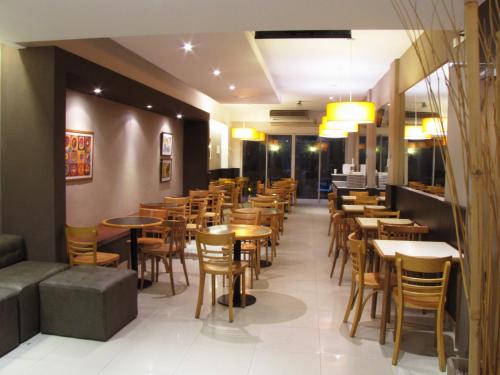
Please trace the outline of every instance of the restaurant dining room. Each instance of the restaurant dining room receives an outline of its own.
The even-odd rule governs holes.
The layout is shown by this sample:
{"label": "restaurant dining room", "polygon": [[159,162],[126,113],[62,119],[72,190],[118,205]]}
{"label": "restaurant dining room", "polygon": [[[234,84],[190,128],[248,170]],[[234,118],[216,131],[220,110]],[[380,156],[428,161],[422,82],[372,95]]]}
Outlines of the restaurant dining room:
{"label": "restaurant dining room", "polygon": [[443,374],[500,375],[500,167],[500,85],[499,80],[500,0],[357,0],[185,1],[159,0],[57,1],[0,1],[0,375],[153,375],[212,374],[216,375]]}

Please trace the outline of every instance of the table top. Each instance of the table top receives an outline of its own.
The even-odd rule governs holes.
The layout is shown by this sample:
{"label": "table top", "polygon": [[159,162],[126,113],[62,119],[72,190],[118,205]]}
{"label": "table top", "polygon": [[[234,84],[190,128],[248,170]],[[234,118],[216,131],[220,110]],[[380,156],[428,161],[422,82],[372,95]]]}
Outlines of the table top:
{"label": "table top", "polygon": [[361,228],[364,229],[377,229],[378,227],[378,223],[377,223],[380,219],[383,223],[395,225],[408,225],[413,223],[413,221],[409,219],[386,218],[372,218],[360,217],[356,217],[356,221]]}
{"label": "table top", "polygon": [[234,232],[237,240],[254,240],[267,237],[272,234],[272,229],[268,227],[264,226],[255,225],[235,224],[229,224],[227,225],[220,225],[212,226],[207,228],[207,232],[214,234],[226,234]]}
{"label": "table top", "polygon": [[[348,195],[345,195],[341,196],[342,200],[348,202],[355,202],[356,200],[356,196]],[[387,197],[380,196],[376,196],[377,201],[381,202],[385,202],[386,198]]]}
{"label": "table top", "polygon": [[374,240],[373,243],[378,255],[386,260],[394,260],[396,252],[411,256],[420,257],[446,257],[451,256],[454,262],[459,262],[459,252],[455,248],[444,242],[422,241],[411,241],[389,240]]}
{"label": "table top", "polygon": [[260,210],[262,216],[269,216],[276,215],[280,214],[280,211],[274,208],[239,208],[234,210],[235,212],[240,213],[253,213],[255,209],[256,210]]}
{"label": "table top", "polygon": [[162,224],[163,220],[159,218],[142,216],[127,216],[121,217],[107,219],[102,221],[102,224],[106,226],[118,228],[127,228],[131,229],[136,228],[142,228],[160,225]]}
{"label": "table top", "polygon": [[345,204],[341,206],[343,210],[348,213],[363,213],[364,211],[364,207],[371,209],[387,210],[388,209],[384,206],[378,205],[349,205]]}

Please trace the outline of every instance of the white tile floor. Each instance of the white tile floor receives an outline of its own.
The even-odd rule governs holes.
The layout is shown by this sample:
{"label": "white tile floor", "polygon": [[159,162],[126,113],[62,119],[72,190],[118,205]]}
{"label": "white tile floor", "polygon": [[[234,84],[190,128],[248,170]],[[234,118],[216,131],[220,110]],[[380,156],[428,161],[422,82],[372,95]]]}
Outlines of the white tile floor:
{"label": "white tile floor", "polygon": [[[386,346],[378,344],[378,320],[373,320],[365,313],[355,338],[349,338],[348,331],[350,326],[341,322],[349,291],[350,277],[346,275],[344,285],[339,288],[337,274],[332,281],[329,277],[331,261],[327,256],[329,239],[326,234],[328,222],[326,207],[313,204],[300,204],[289,216],[274,265],[264,270],[251,293],[257,297],[257,304],[243,309],[236,309],[234,323],[228,323],[227,308],[220,305],[210,306],[208,282],[200,321],[193,318],[198,287],[198,265],[193,256],[188,262],[191,285],[186,288],[181,268],[176,268],[175,277],[178,294],[171,297],[168,279],[164,273],[159,283],[139,294],[139,317],[106,343],[44,335],[39,334],[0,359],[0,374],[103,375],[232,374],[272,375],[355,374],[439,374],[433,333],[405,330],[399,366],[391,367],[392,333],[388,333]],[[223,294],[219,283],[217,294]],[[189,248],[194,252],[194,242]]]}

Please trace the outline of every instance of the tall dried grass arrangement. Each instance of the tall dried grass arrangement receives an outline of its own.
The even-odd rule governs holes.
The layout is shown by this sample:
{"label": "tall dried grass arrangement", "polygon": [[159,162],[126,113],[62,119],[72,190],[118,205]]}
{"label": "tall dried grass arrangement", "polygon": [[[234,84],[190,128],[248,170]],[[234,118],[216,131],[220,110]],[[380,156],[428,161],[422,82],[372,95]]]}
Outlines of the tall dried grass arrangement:
{"label": "tall dried grass arrangement", "polygon": [[[435,20],[441,39],[436,39],[436,31],[426,31],[417,9],[417,0],[392,0],[393,5],[410,39],[424,74],[428,77],[440,63],[440,59],[444,51],[448,57],[450,73],[445,79],[448,90],[448,104],[457,115],[457,124],[449,124],[449,128],[457,125],[461,136],[461,147],[464,169],[463,181],[459,181],[451,162],[449,150],[441,141],[440,148],[446,167],[446,183],[449,189],[460,256],[461,272],[469,315],[469,374],[500,374],[500,258],[498,249],[500,244],[500,157],[498,149],[500,145],[500,84],[497,74],[500,63],[498,49],[500,45],[499,18],[500,11],[499,0],[488,0],[489,18],[483,25],[479,21],[477,0],[465,0],[465,29],[460,28],[454,17],[453,0],[432,0],[435,12]],[[427,78],[427,92],[432,112],[441,113],[440,94]],[[460,182],[465,187],[467,196],[466,207],[466,218],[462,215],[459,203],[457,186]]]}

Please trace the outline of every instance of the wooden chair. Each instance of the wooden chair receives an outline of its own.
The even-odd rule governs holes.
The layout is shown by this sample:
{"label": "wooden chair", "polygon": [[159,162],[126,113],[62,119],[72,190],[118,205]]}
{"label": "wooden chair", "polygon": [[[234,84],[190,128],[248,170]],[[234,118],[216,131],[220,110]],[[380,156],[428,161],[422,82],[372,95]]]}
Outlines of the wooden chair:
{"label": "wooden chair", "polygon": [[377,210],[371,209],[367,207],[364,207],[364,217],[371,218],[400,218],[400,211],[393,211]]}
{"label": "wooden chair", "polygon": [[262,181],[257,181],[256,188],[256,193],[259,194],[263,194],[265,191],[265,187],[264,183],[260,182]]}
{"label": "wooden chair", "polygon": [[78,265],[117,266],[120,258],[119,254],[114,253],[100,252],[97,251],[97,231],[96,227],[80,227],[66,226],[65,233],[66,233],[67,251],[70,266]]}
{"label": "wooden chair", "polygon": [[333,276],[336,264],[341,252],[342,252],[342,260],[341,269],[339,277],[339,286],[341,286],[344,272],[347,261],[349,256],[348,243],[347,239],[349,234],[356,229],[354,219],[350,218],[345,218],[343,213],[336,213],[334,216],[334,226],[335,246],[334,257],[332,266],[330,274],[330,278],[334,277]]}
{"label": "wooden chair", "polygon": [[[260,272],[260,252],[261,246],[260,241],[241,241],[241,249],[242,255],[247,255],[251,273],[251,289],[253,287],[254,269],[255,271],[255,278],[258,280]],[[234,212],[234,211],[229,214],[229,223],[232,224],[260,225],[261,219],[260,211],[256,209],[256,210],[251,213],[244,213]]]}
{"label": "wooden chair", "polygon": [[[137,239],[138,244],[141,248],[148,247],[152,247],[164,245],[166,228],[162,225],[159,226],[150,227],[142,229],[142,236]],[[158,218],[166,221],[167,215],[167,211],[164,209],[155,209],[139,208],[139,216],[145,216]]]}
{"label": "wooden chair", "polygon": [[229,197],[226,193],[224,198],[224,202],[222,203],[222,207],[221,211],[222,215],[222,221],[224,218],[224,210],[227,209],[232,210],[240,207],[239,202],[239,197],[240,193],[239,188],[238,186],[235,186],[231,189]]}
{"label": "wooden chair", "polygon": [[206,229],[206,223],[205,214],[207,209],[208,199],[206,198],[190,198],[190,207],[189,211],[190,213],[187,218],[186,229],[188,238],[188,242],[191,243],[191,239],[193,234],[197,231],[202,231]]}
{"label": "wooden chair", "polygon": [[188,219],[191,212],[190,211],[191,206],[190,205],[190,197],[165,197],[164,199],[164,203],[171,205],[179,206],[183,206],[185,209],[185,211],[184,215],[186,219]]}
{"label": "wooden chair", "polygon": [[337,197],[337,193],[335,192],[329,192],[327,195],[328,201],[336,201]]}
{"label": "wooden chair", "polygon": [[451,257],[441,258],[424,258],[407,256],[396,252],[396,258],[395,263],[397,274],[397,288],[394,289],[392,294],[396,307],[396,323],[394,333],[394,347],[392,359],[392,364],[397,365],[400,348],[403,318],[404,320],[404,308],[410,308],[431,311],[436,311],[436,330],[437,348],[439,359],[439,367],[441,371],[445,371],[446,365],[446,359],[443,330],[444,320],[444,311],[446,299],[446,295],[451,265]]}
{"label": "wooden chair", "polygon": [[363,196],[369,196],[369,192],[367,191],[349,191],[349,195],[352,196],[358,197]]}
{"label": "wooden chair", "polygon": [[224,184],[212,183],[212,181],[209,185],[208,190],[211,191],[218,191],[223,192],[225,191],[225,187]]}
{"label": "wooden chair", "polygon": [[208,195],[207,211],[205,214],[205,218],[207,225],[218,225],[222,222],[221,218],[221,214],[222,206],[224,198],[224,193],[221,191],[210,191]]}
{"label": "wooden chair", "polygon": [[235,240],[235,233],[223,234],[215,234],[196,232],[196,238],[197,252],[199,261],[200,273],[199,291],[195,315],[195,318],[199,318],[203,302],[205,279],[206,274],[211,274],[212,290],[212,305],[215,305],[215,279],[218,274],[230,280],[228,287],[229,301],[229,321],[233,322],[234,318],[233,303],[233,295],[235,276],[241,275],[242,285],[242,300],[244,304],[246,292],[245,273],[248,263],[241,260],[237,262],[233,261],[233,248]]}
{"label": "wooden chair", "polygon": [[285,213],[283,207],[278,204],[275,196],[265,195],[257,195],[257,197],[253,198],[251,202],[253,208],[274,208],[279,211],[278,220],[278,230],[279,228],[277,235],[279,239],[279,233],[283,234],[284,228],[284,221]]}
{"label": "wooden chair", "polygon": [[189,197],[192,198],[208,198],[209,192],[209,190],[189,190]]}
{"label": "wooden chair", "polygon": [[[336,201],[334,200],[329,200],[328,203],[329,216],[330,216],[328,231],[328,235],[329,237],[333,226],[333,215],[337,212],[336,207]],[[329,256],[331,255],[329,252]]]}
{"label": "wooden chair", "polygon": [[[352,276],[350,294],[344,317],[343,322],[346,323],[355,304],[356,308],[354,317],[350,332],[350,337],[354,337],[366,302],[372,297],[376,296],[378,292],[383,290],[384,282],[383,274],[377,273],[365,273],[365,261],[366,253],[365,242],[356,238],[356,233],[351,233],[348,238],[350,249],[351,268]],[[365,288],[372,290],[365,298],[364,293]],[[395,279],[390,281],[395,284]]]}
{"label": "wooden chair", "polygon": [[158,261],[163,261],[166,271],[170,275],[170,279],[172,294],[175,295],[175,288],[173,276],[173,257],[178,256],[182,264],[187,285],[189,286],[189,281],[185,261],[184,248],[185,250],[186,223],[185,219],[180,219],[178,220],[169,220],[165,221],[164,225],[166,229],[167,237],[165,240],[163,245],[159,247],[153,247],[143,248],[141,252],[141,289],[143,288],[144,278],[144,273],[146,270],[146,259],[149,255],[154,261],[152,263],[152,281],[154,280],[158,281],[159,272]]}
{"label": "wooden chair", "polygon": [[384,240],[403,240],[414,241],[421,240],[423,235],[429,233],[429,227],[412,224],[406,225],[396,225],[385,223],[380,219],[377,223],[378,229],[378,238]]}
{"label": "wooden chair", "polygon": [[355,204],[360,205],[377,205],[377,200],[375,196],[356,196]]}

